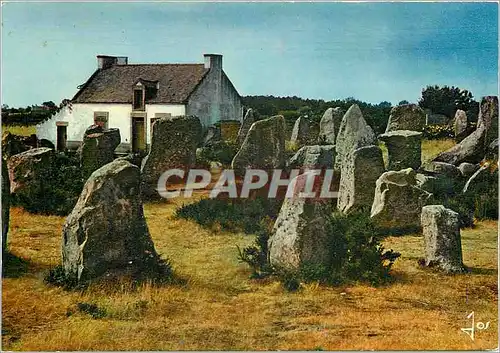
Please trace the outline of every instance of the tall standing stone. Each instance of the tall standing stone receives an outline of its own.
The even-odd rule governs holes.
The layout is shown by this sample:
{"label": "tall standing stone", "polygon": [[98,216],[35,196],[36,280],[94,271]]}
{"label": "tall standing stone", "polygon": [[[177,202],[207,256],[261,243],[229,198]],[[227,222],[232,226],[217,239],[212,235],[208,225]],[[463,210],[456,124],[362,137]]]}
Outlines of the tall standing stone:
{"label": "tall standing stone", "polygon": [[462,141],[466,136],[467,135],[468,121],[467,116],[465,111],[459,109],[459,110],[456,111],[455,117],[453,122],[453,126],[455,139],[458,142]]}
{"label": "tall standing stone", "polygon": [[254,117],[254,113],[252,109],[250,108],[249,108],[246,113],[243,119],[242,123],[238,132],[237,140],[238,146],[241,146],[250,128],[255,121]]}
{"label": "tall standing stone", "polygon": [[348,110],[342,119],[336,141],[336,152],[337,154],[334,169],[340,171],[345,159],[357,149],[361,147],[368,146],[376,144],[376,137],[371,127],[366,122],[358,105],[354,104]]}
{"label": "tall standing stone", "polygon": [[463,264],[462,253],[459,214],[449,209],[447,209],[442,205],[430,205],[422,208],[421,221],[423,232],[425,248],[425,266],[435,266],[444,271],[452,273],[457,272],[462,272],[466,269]]}
{"label": "tall standing stone", "polygon": [[334,108],[328,108],[323,115],[320,121],[320,129],[319,133],[318,142],[321,145],[334,145],[336,142],[336,138],[344,113],[340,107]]}
{"label": "tall standing stone", "polygon": [[2,210],[2,250],[4,253],[7,249],[7,238],[9,227],[10,203],[10,183],[8,170],[6,161],[2,159],[1,164],[2,172],[1,176],[2,192],[1,198],[2,200],[1,204]]}
{"label": "tall standing stone", "polygon": [[417,187],[416,173],[413,169],[409,168],[399,171],[389,171],[382,174],[376,182],[375,196],[373,202],[371,210],[371,217],[375,222],[379,226],[383,228],[401,229],[416,228],[420,227],[420,219],[422,207],[430,202],[432,194]]}
{"label": "tall standing stone", "polygon": [[233,159],[231,166],[237,173],[242,174],[248,168],[270,170],[277,168],[282,168],[285,164],[285,121],[283,116],[279,115],[253,123],[240,149]]}
{"label": "tall standing stone", "polygon": [[309,122],[307,118],[308,117],[300,116],[295,122],[292,131],[291,138],[291,142],[296,144],[298,146],[302,146],[307,144],[309,140]]}
{"label": "tall standing stone", "polygon": [[388,151],[388,163],[387,170],[399,170],[407,168],[418,169],[421,164],[421,146],[422,134],[421,132],[406,130],[396,130],[380,135],[379,139],[385,143]]}
{"label": "tall standing stone", "polygon": [[147,198],[158,197],[157,188],[159,177],[169,169],[188,169],[194,165],[196,161],[196,149],[201,137],[202,128],[199,118],[192,116],[178,116],[158,119],[153,126],[153,132],[151,146],[149,153],[142,162],[141,175],[142,173],[142,188],[143,196]]}
{"label": "tall standing stone", "polygon": [[292,169],[298,168],[319,169],[329,169],[333,168],[334,163],[335,159],[335,145],[315,145],[313,146],[304,146],[298,150],[294,156],[290,159],[289,166]]}
{"label": "tall standing stone", "polygon": [[114,151],[121,141],[120,132],[118,128],[108,129],[104,129],[100,126],[94,125],[88,128],[85,133],[80,151],[80,160],[82,171],[82,175],[85,180],[90,176],[90,174],[104,165],[114,160]]}
{"label": "tall standing stone", "polygon": [[[300,269],[303,265],[318,266],[327,266],[332,262],[331,246],[329,246],[330,226],[330,218],[332,211],[331,203],[318,201],[314,199],[296,197],[285,199],[279,213],[273,228],[272,234],[268,241],[268,256],[270,264],[277,269],[287,271],[295,271]],[[300,175],[290,182],[298,184],[305,184],[299,180],[304,177]]]}
{"label": "tall standing stone", "polygon": [[103,276],[124,274],[136,276],[146,272],[153,273],[159,270],[160,266],[159,257],[155,250],[145,219],[140,194],[140,171],[138,167],[122,159],[114,161],[102,167],[93,173],[86,182],[83,190],[73,210],[67,218],[63,228],[62,251],[62,259],[65,275],[69,278],[83,281]]}
{"label": "tall standing stone", "polygon": [[460,142],[446,151],[440,154],[433,160],[458,165],[464,162],[473,163],[478,163],[482,160],[488,149],[489,144],[498,138],[498,96],[487,96],[482,99],[480,106],[480,111],[476,130],[466,137]]}
{"label": "tall standing stone", "polygon": [[373,145],[359,148],[354,151],[351,157],[346,159],[342,165],[340,182],[339,195],[337,205],[340,212],[347,213],[354,210],[359,210],[370,209],[373,202],[377,180],[385,171],[381,148]]}
{"label": "tall standing stone", "polygon": [[408,104],[392,107],[385,133],[398,130],[406,130],[417,131],[421,132],[425,126],[426,116],[424,111],[418,105],[414,104]]}

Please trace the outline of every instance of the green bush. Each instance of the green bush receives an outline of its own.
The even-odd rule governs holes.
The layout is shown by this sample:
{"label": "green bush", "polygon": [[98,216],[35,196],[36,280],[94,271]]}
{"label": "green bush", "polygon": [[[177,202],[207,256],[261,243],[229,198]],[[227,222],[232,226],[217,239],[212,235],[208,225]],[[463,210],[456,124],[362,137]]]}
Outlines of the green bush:
{"label": "green bush", "polygon": [[322,265],[303,264],[299,271],[291,272],[273,269],[268,262],[267,255],[268,251],[267,247],[270,231],[259,233],[255,244],[240,251],[239,260],[248,263],[253,270],[255,275],[272,274],[281,280],[285,288],[292,291],[297,289],[300,282],[310,282],[315,281],[329,285],[336,285],[356,281],[367,282],[377,286],[390,278],[389,272],[394,262],[400,255],[392,250],[386,251],[380,242],[381,235],[369,217],[363,213],[354,213],[347,215],[334,213],[330,220],[330,237],[331,263]]}

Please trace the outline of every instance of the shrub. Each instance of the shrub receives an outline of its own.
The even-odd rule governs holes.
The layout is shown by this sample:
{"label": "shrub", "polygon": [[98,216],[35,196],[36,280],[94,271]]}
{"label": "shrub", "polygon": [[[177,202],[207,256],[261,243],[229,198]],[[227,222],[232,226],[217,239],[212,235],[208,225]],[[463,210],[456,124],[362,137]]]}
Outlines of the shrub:
{"label": "shrub", "polygon": [[292,291],[298,289],[298,284],[302,281],[306,282],[317,281],[324,284],[337,285],[354,281],[368,282],[374,285],[382,283],[390,278],[389,273],[393,264],[400,254],[391,250],[386,251],[380,242],[381,235],[369,217],[363,213],[354,213],[347,215],[336,213],[330,219],[330,246],[332,263],[321,265],[303,264],[299,270],[294,272],[272,269],[267,259],[267,242],[269,238],[270,231],[260,233],[254,245],[243,249],[239,254],[239,259],[249,264],[254,271],[253,276],[259,275],[272,274],[281,280],[285,288]]}
{"label": "shrub", "polygon": [[435,139],[454,138],[454,130],[453,126],[447,125],[431,124],[425,126],[423,132],[423,138],[430,139]]}
{"label": "shrub", "polygon": [[202,148],[199,155],[200,160],[211,161],[217,161],[225,165],[230,165],[233,159],[237,152],[238,148],[235,142],[225,141],[215,141],[209,145]]}

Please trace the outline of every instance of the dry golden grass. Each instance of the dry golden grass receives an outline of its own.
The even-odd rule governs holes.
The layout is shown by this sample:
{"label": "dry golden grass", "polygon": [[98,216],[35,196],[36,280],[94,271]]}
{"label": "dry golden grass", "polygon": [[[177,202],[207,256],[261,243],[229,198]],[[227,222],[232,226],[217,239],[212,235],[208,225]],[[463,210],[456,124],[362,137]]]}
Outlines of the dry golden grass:
{"label": "dry golden grass", "polygon": [[6,125],[2,125],[2,134],[7,131],[15,135],[28,136],[33,135],[31,134],[36,134],[36,130],[35,126],[20,126]]}
{"label": "dry golden grass", "polygon": [[[384,350],[421,349],[475,350],[497,348],[497,221],[480,222],[476,228],[463,230],[464,261],[473,271],[463,275],[450,276],[418,268],[417,259],[422,256],[422,238],[418,236],[388,237],[383,244],[402,253],[394,268],[395,283],[376,288],[365,285],[354,285],[332,288],[309,284],[297,293],[287,293],[278,282],[249,280],[249,269],[237,261],[237,246],[244,246],[254,241],[252,236],[207,230],[190,221],[173,219],[173,212],[184,200],[175,200],[170,203],[145,204],[145,211],[152,237],[159,252],[171,260],[179,276],[187,280],[187,284],[158,287],[146,284],[135,290],[124,285],[111,288],[93,287],[82,292],[69,292],[43,284],[43,273],[60,261],[60,235],[64,218],[31,215],[17,208],[11,210],[10,246],[12,253],[27,260],[29,264],[28,271],[17,278],[4,278],[2,296],[2,335],[3,349],[12,350],[301,350],[323,349],[328,350],[369,349]],[[478,331],[473,342],[460,328],[467,327],[466,314],[475,311],[476,321],[491,321],[488,331]],[[78,302],[94,303],[106,310],[107,315],[99,320],[74,309]]]}
{"label": "dry golden grass", "polygon": [[452,139],[428,140],[424,139],[422,142],[422,162],[429,161],[435,157],[440,153],[447,150],[455,145],[457,143]]}

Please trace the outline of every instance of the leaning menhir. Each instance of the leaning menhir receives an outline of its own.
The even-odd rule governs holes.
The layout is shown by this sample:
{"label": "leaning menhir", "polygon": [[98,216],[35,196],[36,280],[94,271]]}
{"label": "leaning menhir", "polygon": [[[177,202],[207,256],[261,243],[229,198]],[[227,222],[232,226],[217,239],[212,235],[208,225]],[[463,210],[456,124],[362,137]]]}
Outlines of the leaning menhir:
{"label": "leaning menhir", "polygon": [[142,204],[140,196],[140,171],[138,167],[124,160],[116,160],[93,172],[88,179],[77,203],[71,213],[67,218],[63,228],[62,251],[63,268],[66,277],[80,282],[104,276],[114,276],[129,275],[134,277],[148,274],[158,276],[162,267],[160,259],[156,252],[144,217]]}

